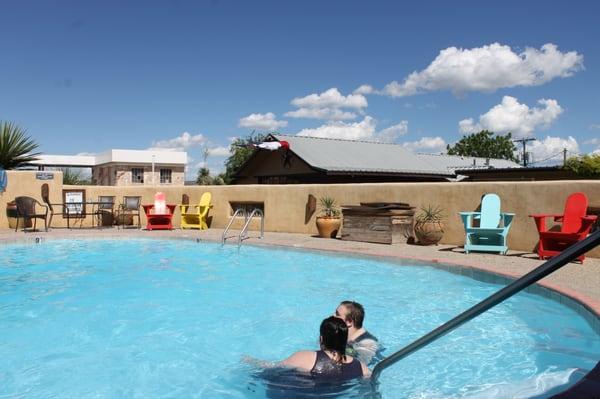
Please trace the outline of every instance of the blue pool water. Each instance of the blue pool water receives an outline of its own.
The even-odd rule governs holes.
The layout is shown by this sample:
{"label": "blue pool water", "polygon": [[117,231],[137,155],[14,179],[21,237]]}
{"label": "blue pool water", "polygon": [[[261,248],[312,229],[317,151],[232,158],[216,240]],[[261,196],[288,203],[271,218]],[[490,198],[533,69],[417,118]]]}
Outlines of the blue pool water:
{"label": "blue pool water", "polygon": [[[27,397],[113,398],[132,397],[262,398],[273,393],[256,368],[242,361],[244,355],[266,360],[279,360],[299,349],[316,349],[320,321],[333,312],[339,300],[352,299],[363,303],[367,312],[365,326],[382,340],[388,355],[499,289],[498,285],[485,283],[430,267],[304,252],[243,246],[239,253],[235,247],[175,240],[50,241],[39,245],[8,245],[0,247],[0,398]],[[568,307],[536,295],[522,293],[382,373],[377,393],[386,398],[543,397],[552,387],[571,383],[582,375],[576,369],[591,369],[600,356],[600,339],[582,317]],[[372,397],[369,384],[357,384],[344,393],[342,397]]]}

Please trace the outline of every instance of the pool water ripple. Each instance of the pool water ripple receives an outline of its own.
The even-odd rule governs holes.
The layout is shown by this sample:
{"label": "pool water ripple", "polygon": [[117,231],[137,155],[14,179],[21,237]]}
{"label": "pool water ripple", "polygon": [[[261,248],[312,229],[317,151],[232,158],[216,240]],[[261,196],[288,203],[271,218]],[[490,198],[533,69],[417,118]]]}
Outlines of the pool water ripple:
{"label": "pool water ripple", "polygon": [[[319,321],[331,314],[340,300],[353,299],[363,303],[367,311],[366,327],[381,339],[388,355],[501,288],[497,285],[486,283],[424,265],[399,264],[365,258],[245,246],[238,252],[236,247],[176,240],[129,240],[51,241],[38,245],[5,245],[0,260],[0,383],[0,398],[25,396],[31,398],[60,397],[162,397],[243,398],[281,397],[280,386],[262,378],[259,370],[241,361],[244,355],[275,362],[300,349],[317,349]],[[384,372],[377,390],[385,398],[465,398],[527,395],[541,397],[555,386],[574,383],[582,375],[573,370],[591,368],[600,357],[600,339],[582,317],[568,307],[536,295],[521,293]],[[359,383],[326,395],[330,397],[372,397],[370,384]]]}

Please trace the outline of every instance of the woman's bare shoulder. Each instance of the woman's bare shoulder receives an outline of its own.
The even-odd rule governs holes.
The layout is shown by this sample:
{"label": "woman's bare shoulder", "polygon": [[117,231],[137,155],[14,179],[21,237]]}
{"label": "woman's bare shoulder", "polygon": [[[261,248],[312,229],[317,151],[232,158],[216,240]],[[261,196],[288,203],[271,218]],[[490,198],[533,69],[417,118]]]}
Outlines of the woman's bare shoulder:
{"label": "woman's bare shoulder", "polygon": [[282,366],[295,368],[307,371],[311,370],[316,360],[316,351],[298,351],[286,359],[281,362]]}

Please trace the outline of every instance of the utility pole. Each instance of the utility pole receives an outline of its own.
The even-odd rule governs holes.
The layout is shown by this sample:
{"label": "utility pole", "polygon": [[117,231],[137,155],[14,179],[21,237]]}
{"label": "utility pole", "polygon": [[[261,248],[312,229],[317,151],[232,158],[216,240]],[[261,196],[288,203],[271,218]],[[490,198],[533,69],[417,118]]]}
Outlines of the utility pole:
{"label": "utility pole", "polygon": [[566,164],[567,158],[567,148],[564,148],[563,151],[563,166],[567,165]]}
{"label": "utility pole", "polygon": [[517,142],[523,143],[522,144],[522,149],[523,147],[522,154],[523,166],[526,167],[527,167],[527,160],[526,143],[530,141],[534,141],[537,139],[533,138],[525,138],[521,139],[516,139],[512,141]]}
{"label": "utility pole", "polygon": [[152,154],[152,163],[151,167],[152,177],[152,184],[154,187],[155,183],[155,154]]}

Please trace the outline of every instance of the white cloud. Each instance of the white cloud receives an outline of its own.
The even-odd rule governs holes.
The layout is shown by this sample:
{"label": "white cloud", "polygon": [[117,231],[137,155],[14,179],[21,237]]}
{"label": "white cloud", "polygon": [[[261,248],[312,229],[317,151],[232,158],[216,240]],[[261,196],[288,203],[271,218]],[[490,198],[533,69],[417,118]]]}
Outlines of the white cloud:
{"label": "white cloud", "polygon": [[384,142],[388,143],[395,142],[400,136],[405,135],[408,131],[408,121],[402,121],[397,124],[377,132],[377,121],[373,118],[369,116],[365,116],[362,121],[349,123],[337,121],[327,123],[316,128],[310,128],[301,130],[297,135],[315,137],[336,139]]}
{"label": "white cloud", "polygon": [[429,91],[449,90],[457,94],[472,91],[492,92],[498,89],[522,86],[535,86],[543,84],[559,77],[568,77],[583,69],[583,56],[574,51],[564,53],[558,50],[557,46],[550,43],[543,45],[540,50],[527,47],[522,53],[515,53],[509,46],[495,43],[481,47],[468,49],[452,47],[441,50],[439,54],[427,68],[421,71],[411,73],[402,83],[394,81],[385,86],[381,93],[394,97],[407,96]]}
{"label": "white cloud", "polygon": [[568,138],[553,137],[547,136],[546,138],[530,142],[527,148],[528,152],[532,152],[533,159],[529,161],[538,165],[562,163],[563,158],[563,151],[565,148],[570,152],[569,156],[579,153],[579,146],[575,138],[568,136]]}
{"label": "white cloud", "polygon": [[438,136],[436,137],[423,137],[417,141],[407,142],[403,143],[404,148],[414,152],[421,152],[436,153],[445,152],[447,144],[443,138]]}
{"label": "white cloud", "polygon": [[589,127],[590,130],[595,130],[600,129],[600,124],[591,124]]}
{"label": "white cloud", "polygon": [[342,108],[361,109],[367,107],[368,103],[365,97],[361,94],[349,94],[347,97],[342,95],[337,88],[330,88],[324,92],[317,94],[313,93],[304,97],[294,98],[291,102],[291,104],[299,108]]}
{"label": "white cloud", "polygon": [[276,115],[271,112],[265,113],[267,114],[254,113],[240,119],[238,125],[240,127],[244,128],[255,129],[263,131],[273,131],[283,127],[287,126],[288,122],[283,120],[279,121],[276,119]]}
{"label": "white cloud", "polygon": [[596,146],[598,146],[599,147],[591,152],[593,154],[600,154],[600,138],[593,138],[585,141],[584,144]]}
{"label": "white cloud", "polygon": [[303,97],[294,98],[290,103],[298,108],[285,114],[286,117],[300,118],[319,119],[331,121],[338,121],[356,119],[357,113],[364,114],[364,110],[368,105],[365,95],[359,94],[350,94],[346,96],[342,95],[337,88],[331,88],[319,94],[314,93]]}
{"label": "white cloud", "polygon": [[596,145],[600,145],[600,138],[593,138],[589,140],[587,140],[583,143],[585,144]]}
{"label": "white cloud", "polygon": [[350,123],[340,122],[331,122],[316,128],[310,128],[301,130],[297,135],[314,137],[338,139],[355,140],[364,140],[373,139],[375,135],[377,122],[376,120],[369,116],[365,116],[363,120],[359,122]]}
{"label": "white cloud", "polygon": [[550,99],[542,99],[537,102],[542,107],[535,107],[531,108],[525,104],[520,104],[516,98],[509,96],[504,96],[501,103],[493,107],[486,113],[480,116],[477,123],[471,118],[466,119],[459,121],[459,131],[463,134],[474,133],[484,129],[498,133],[506,133],[510,132],[517,138],[530,136],[536,128],[547,128],[556,120],[563,110],[556,100]]}
{"label": "white cloud", "polygon": [[371,85],[363,84],[353,91],[353,94],[360,94],[364,95],[373,94],[376,92],[374,88]]}
{"label": "white cloud", "polygon": [[404,120],[399,123],[395,125],[389,127],[382,130],[378,133],[378,140],[382,142],[392,143],[397,141],[398,138],[408,133],[408,121]]}
{"label": "white cloud", "polygon": [[184,151],[189,148],[201,145],[207,140],[202,134],[192,135],[188,132],[184,132],[179,136],[172,139],[153,141],[152,146],[150,149],[155,150],[161,149],[166,150],[180,151]]}
{"label": "white cloud", "polygon": [[227,157],[231,154],[230,152],[230,148],[227,146],[218,146],[214,147],[208,148],[208,154],[209,156],[218,157]]}
{"label": "white cloud", "polygon": [[333,120],[347,120],[356,118],[356,114],[352,112],[344,111],[334,108],[299,108],[299,109],[285,113],[285,116],[289,117],[298,118],[318,119]]}

